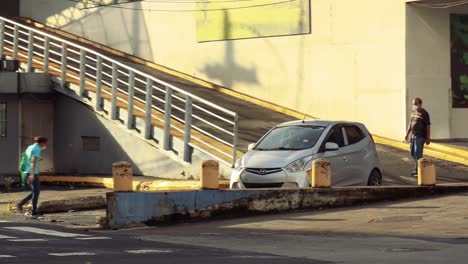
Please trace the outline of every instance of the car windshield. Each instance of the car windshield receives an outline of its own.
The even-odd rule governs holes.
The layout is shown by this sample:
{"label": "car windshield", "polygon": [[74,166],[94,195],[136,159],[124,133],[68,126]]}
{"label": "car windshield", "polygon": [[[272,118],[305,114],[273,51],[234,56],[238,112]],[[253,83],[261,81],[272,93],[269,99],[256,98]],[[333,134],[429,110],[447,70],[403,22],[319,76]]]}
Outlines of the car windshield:
{"label": "car windshield", "polygon": [[311,126],[299,125],[297,126],[291,126],[279,127],[274,129],[263,138],[256,146],[254,150],[264,151],[271,150],[299,150],[308,149],[314,147],[325,128],[318,126]]}

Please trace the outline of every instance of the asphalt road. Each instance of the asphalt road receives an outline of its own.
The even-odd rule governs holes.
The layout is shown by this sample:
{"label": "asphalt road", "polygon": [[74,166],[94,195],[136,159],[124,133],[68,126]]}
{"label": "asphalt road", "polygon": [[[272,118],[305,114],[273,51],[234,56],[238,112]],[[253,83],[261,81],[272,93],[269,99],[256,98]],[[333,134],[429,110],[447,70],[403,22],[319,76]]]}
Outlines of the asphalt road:
{"label": "asphalt road", "polygon": [[67,229],[52,225],[47,225],[32,221],[16,221],[6,222],[0,218],[0,263],[115,263],[201,263],[206,264],[223,263],[227,264],[250,263],[254,264],[267,263],[286,263],[290,264],[301,263],[328,263],[309,259],[289,257],[224,249],[220,249],[186,245],[168,244],[163,242],[145,241],[131,235],[116,234],[111,232],[83,231],[72,229]]}

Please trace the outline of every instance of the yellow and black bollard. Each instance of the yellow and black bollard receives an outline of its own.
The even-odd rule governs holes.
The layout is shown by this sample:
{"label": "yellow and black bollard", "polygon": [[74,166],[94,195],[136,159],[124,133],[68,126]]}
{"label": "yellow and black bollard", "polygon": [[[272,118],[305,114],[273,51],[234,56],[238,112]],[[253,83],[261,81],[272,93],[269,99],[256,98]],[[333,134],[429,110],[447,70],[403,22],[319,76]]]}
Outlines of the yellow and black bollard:
{"label": "yellow and black bollard", "polygon": [[312,188],[329,188],[331,185],[331,162],[325,159],[317,159],[312,162],[312,168],[308,172],[311,178],[310,180]]}
{"label": "yellow and black bollard", "polygon": [[432,159],[427,158],[423,158],[418,160],[418,185],[421,186],[431,186],[436,185],[436,174],[434,162]]}
{"label": "yellow and black bollard", "polygon": [[117,192],[129,192],[133,191],[133,173],[132,166],[130,163],[123,161],[119,162],[117,162],[113,164],[113,173],[114,191]]}
{"label": "yellow and black bollard", "polygon": [[217,161],[211,160],[207,160],[202,162],[201,166],[200,177],[200,188],[205,189],[219,189],[219,164]]}

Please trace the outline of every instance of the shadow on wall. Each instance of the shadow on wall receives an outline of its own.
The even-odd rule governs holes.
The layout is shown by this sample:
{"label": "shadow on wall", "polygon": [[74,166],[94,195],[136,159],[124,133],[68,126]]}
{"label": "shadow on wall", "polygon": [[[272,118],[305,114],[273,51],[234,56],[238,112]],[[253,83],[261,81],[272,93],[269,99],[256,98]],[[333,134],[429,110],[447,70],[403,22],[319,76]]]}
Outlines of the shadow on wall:
{"label": "shadow on wall", "polygon": [[119,161],[126,161],[133,164],[134,175],[156,176],[164,178],[176,178],[180,176],[175,174],[181,173],[182,169],[176,162],[162,154],[157,154],[157,150],[139,138],[130,134],[114,124],[97,116],[93,110],[71,98],[61,95],[57,99],[55,106],[55,115],[54,134],[55,170],[56,174],[75,175],[112,175],[112,163]]}
{"label": "shadow on wall", "polygon": [[[234,40],[226,40],[226,45],[224,59],[223,63],[208,64],[200,71],[205,73],[210,79],[220,80],[223,86],[229,88],[233,87],[234,83],[239,82],[253,84],[258,84],[257,71],[255,67],[250,68],[246,68],[236,64],[234,56]],[[224,39],[231,39],[231,32],[229,15],[227,11],[224,11]]]}
{"label": "shadow on wall", "polygon": [[136,3],[120,4],[131,9],[125,9],[109,7],[104,7],[84,9],[82,4],[71,1],[59,1],[51,0],[45,1],[41,4],[36,0],[23,0],[21,4],[22,6],[22,11],[21,15],[46,23],[50,26],[72,33],[99,43],[147,60],[153,61],[153,54],[149,39],[149,35],[144,17],[138,9],[142,8],[140,3]]}
{"label": "shadow on wall", "polygon": [[[83,175],[87,174],[102,175],[110,175],[112,172],[112,164],[117,161],[127,161],[134,164],[132,159],[128,156],[124,150],[102,123],[91,109],[87,109],[83,106],[69,98],[63,96],[59,96],[56,102],[55,109],[54,139],[55,139],[54,149],[55,155],[55,174]],[[140,169],[134,168],[135,174],[141,174]]]}

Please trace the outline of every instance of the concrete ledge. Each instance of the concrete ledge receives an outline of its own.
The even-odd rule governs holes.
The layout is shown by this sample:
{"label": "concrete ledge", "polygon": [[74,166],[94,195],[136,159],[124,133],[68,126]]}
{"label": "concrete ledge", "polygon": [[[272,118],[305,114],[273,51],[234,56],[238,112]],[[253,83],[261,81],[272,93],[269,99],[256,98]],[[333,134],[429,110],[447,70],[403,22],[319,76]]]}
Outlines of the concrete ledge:
{"label": "concrete ledge", "polygon": [[[108,177],[84,176],[41,176],[41,182],[51,185],[57,185],[89,187],[95,187],[113,189],[113,179]],[[144,180],[133,180],[133,191],[160,191],[193,190],[199,189],[199,181],[191,180],[156,180],[152,181]],[[219,186],[220,189],[229,189],[229,181],[220,181]]]}
{"label": "concrete ledge", "polygon": [[254,214],[261,214],[281,212],[293,210],[324,208],[357,205],[381,201],[449,194],[461,192],[468,192],[468,184],[450,184],[425,187],[408,186],[402,187],[364,187],[317,189],[310,188],[306,189],[246,190],[207,190],[172,192],[136,192],[132,193],[118,192],[107,193],[107,220],[109,228],[117,228],[136,223],[145,223],[151,225],[161,225],[206,219],[247,216]]}
{"label": "concrete ledge", "polygon": [[[106,208],[106,199],[102,196],[91,196],[87,197],[77,198],[72,199],[62,200],[53,200],[40,202],[38,206],[40,212],[45,213],[56,213],[72,211],[95,210],[102,209]],[[10,204],[10,210],[16,210],[16,204]],[[24,207],[25,210],[30,210],[31,206],[29,205]]]}

